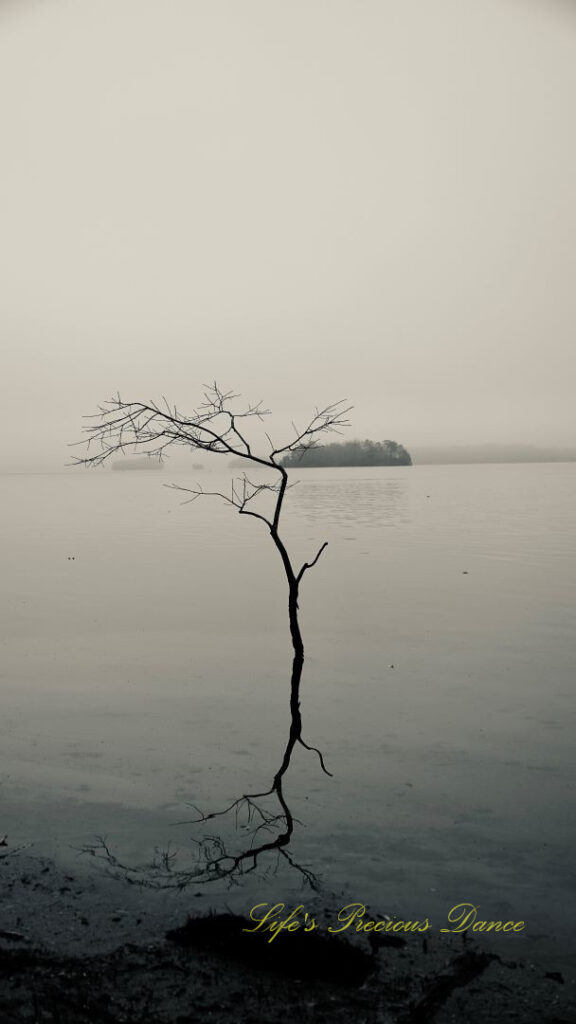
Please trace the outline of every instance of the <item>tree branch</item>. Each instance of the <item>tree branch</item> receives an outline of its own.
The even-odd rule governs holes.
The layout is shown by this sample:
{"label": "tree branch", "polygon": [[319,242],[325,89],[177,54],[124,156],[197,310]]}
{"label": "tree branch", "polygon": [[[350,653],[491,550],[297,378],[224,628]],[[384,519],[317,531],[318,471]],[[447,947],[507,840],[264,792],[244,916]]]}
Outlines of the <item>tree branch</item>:
{"label": "tree branch", "polygon": [[301,568],[296,578],[298,584],[306,571],[314,566],[318,561],[321,555],[324,550],[328,545],[328,541],[325,541],[320,548],[318,552],[315,557],[311,563],[304,563]]}
{"label": "tree branch", "polygon": [[[191,495],[184,504],[205,496],[218,497],[240,514],[254,517],[264,522],[280,555],[287,578],[289,624],[294,654],[290,686],[290,732],[281,763],[270,788],[262,793],[243,795],[221,811],[203,814],[190,824],[198,824],[233,813],[238,824],[238,814],[246,812],[252,836],[247,847],[236,854],[230,854],[220,836],[206,836],[196,843],[200,863],[191,871],[173,871],[173,854],[166,852],[151,867],[154,881],[150,882],[150,868],[131,868],[119,862],[102,839],[85,851],[97,856],[135,882],[181,888],[190,881],[199,882],[227,878],[231,884],[239,873],[255,870],[262,855],[275,851],[301,872],[310,885],[317,885],[315,874],[292,859],[285,849],[291,841],[295,821],[283,791],[283,783],[296,743],[318,755],[322,771],[329,776],[321,751],[303,740],[299,693],[304,660],[304,649],[298,615],[299,586],[307,570],[316,565],[328,542],[323,543],[312,561],[303,563],[297,575],[279,531],[281,515],[288,486],[288,468],[275,460],[286,453],[303,453],[321,444],[323,435],[348,425],[347,414],[352,407],[340,401],[317,410],[303,431],[294,426],[295,439],[277,448],[267,433],[270,453],[264,457],[255,453],[240,421],[251,418],[262,420],[270,412],[259,402],[238,410],[232,405],[239,396],[231,391],[224,391],[215,383],[204,386],[204,400],[190,416],[183,416],[163,398],[163,407],[152,400],[143,403],[122,401],[119,393],[102,405],[84,428],[86,453],[83,458],[74,458],[74,465],[100,466],[114,455],[131,452],[161,459],[171,445],[182,445],[194,450],[231,455],[278,474],[274,483],[251,481],[246,474],[231,481],[230,494],[223,491],[205,491],[201,485],[190,488],[177,484],[165,485]],[[268,494],[273,496],[273,512],[267,515],[256,509],[257,499]],[[273,813],[256,802],[272,796],[278,801],[279,811]],[[263,833],[272,836],[262,843]]]}

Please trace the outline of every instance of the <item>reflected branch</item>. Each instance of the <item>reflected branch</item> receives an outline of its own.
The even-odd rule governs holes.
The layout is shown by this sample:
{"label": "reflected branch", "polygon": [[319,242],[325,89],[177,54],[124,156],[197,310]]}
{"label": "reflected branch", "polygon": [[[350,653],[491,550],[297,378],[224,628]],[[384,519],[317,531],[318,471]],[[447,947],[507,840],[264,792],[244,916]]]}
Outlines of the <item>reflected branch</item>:
{"label": "reflected branch", "polygon": [[[102,465],[114,454],[128,452],[161,459],[172,445],[183,445],[189,449],[233,456],[278,474],[274,482],[255,482],[246,475],[231,481],[230,491],[205,491],[201,485],[189,488],[172,483],[171,488],[191,495],[183,504],[205,497],[217,497],[243,515],[251,516],[265,524],[281,560],[288,586],[288,616],[293,655],[290,683],[290,727],[288,741],[279,767],[269,788],[261,793],[243,795],[222,811],[203,814],[190,824],[198,825],[234,813],[236,820],[245,811],[250,827],[250,844],[239,853],[231,854],[219,836],[208,836],[197,842],[200,864],[191,872],[174,871],[172,855],[159,855],[153,866],[154,883],[182,886],[192,881],[199,882],[225,878],[232,882],[238,875],[255,870],[261,856],[275,851],[301,872],[306,881],[315,885],[315,875],[289,856],[286,849],[292,839],[295,821],[284,792],[284,782],[296,744],[318,755],[322,772],[330,776],[321,751],[303,740],[300,704],[300,687],[304,662],[304,647],[299,618],[300,586],[307,571],[316,566],[327,545],[325,540],[310,563],[306,562],[296,571],[280,532],[280,519],[289,482],[285,459],[288,454],[298,457],[323,443],[324,435],[348,425],[347,415],[352,407],[339,401],[317,409],[303,430],[293,425],[295,438],[277,447],[266,432],[270,450],[266,456],[256,454],[245,432],[244,422],[249,419],[263,420],[270,412],[259,402],[238,409],[235,404],[239,396],[231,391],[224,391],[215,383],[205,386],[204,399],[191,415],[183,415],[163,397],[161,405],[154,402],[125,402],[119,394],[102,404],[85,429],[86,455],[74,459],[75,464],[92,467]],[[142,880],[142,869],[121,865],[112,855],[104,839],[99,839],[97,845],[83,850],[106,861],[110,866],[122,870],[131,881]],[[268,514],[259,510],[258,499],[267,495],[271,497],[272,509]],[[279,807],[274,814],[259,802],[272,797]],[[262,833],[271,834],[278,833],[266,842],[260,842]]]}

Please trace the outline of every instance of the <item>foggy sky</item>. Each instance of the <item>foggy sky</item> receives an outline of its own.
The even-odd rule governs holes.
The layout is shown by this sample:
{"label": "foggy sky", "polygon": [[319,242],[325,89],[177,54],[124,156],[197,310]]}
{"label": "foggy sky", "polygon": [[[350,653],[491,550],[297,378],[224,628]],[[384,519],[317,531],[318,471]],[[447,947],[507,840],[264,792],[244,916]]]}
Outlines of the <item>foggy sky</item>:
{"label": "foggy sky", "polygon": [[66,445],[80,436],[81,416],[117,390],[129,400],[166,396],[184,410],[198,404],[202,383],[213,380],[269,405],[276,415],[267,426],[279,442],[316,405],[347,397],[355,406],[350,437],[393,438],[407,445],[505,441],[575,445],[576,259],[576,19],[572,3],[530,0],[97,0],[0,0],[0,243],[1,435],[0,468],[61,468],[71,455]]}

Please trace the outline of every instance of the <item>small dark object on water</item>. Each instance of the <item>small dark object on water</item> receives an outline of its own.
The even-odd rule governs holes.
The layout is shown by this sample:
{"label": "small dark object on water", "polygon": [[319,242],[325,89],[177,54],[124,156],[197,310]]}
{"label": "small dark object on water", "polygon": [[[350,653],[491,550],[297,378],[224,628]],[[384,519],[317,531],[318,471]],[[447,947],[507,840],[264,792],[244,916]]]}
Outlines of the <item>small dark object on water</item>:
{"label": "small dark object on water", "polygon": [[561,973],[556,971],[546,972],[544,977],[554,981],[560,984],[564,984],[564,979]]}
{"label": "small dark object on water", "polygon": [[461,573],[464,574],[468,574],[470,573],[466,570],[465,570]]}
{"label": "small dark object on water", "polygon": [[10,941],[25,941],[23,934],[19,932],[8,930],[0,930],[0,939],[4,939]]}

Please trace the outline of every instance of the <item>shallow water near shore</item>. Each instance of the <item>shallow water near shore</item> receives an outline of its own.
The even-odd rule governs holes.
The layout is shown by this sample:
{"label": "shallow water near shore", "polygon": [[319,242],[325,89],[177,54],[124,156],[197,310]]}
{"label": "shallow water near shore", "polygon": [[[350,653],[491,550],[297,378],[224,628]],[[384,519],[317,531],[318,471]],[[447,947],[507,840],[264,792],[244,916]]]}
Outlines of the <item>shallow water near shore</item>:
{"label": "shallow water near shore", "polygon": [[[329,546],[303,584],[300,610],[307,654],[301,693],[305,740],[321,748],[333,777],[322,774],[316,754],[299,749],[285,786],[299,825],[290,851],[321,877],[328,890],[401,917],[426,918],[438,929],[455,903],[475,902],[482,918],[526,921],[526,933],[501,940],[512,955],[574,964],[575,928],[565,909],[573,889],[576,691],[572,637],[576,576],[573,512],[576,495],[576,468],[573,463],[300,471],[285,507],[284,537],[297,562],[311,559],[325,539]],[[2,617],[5,627],[1,676],[1,834],[65,858],[100,833],[127,859],[144,859],[155,845],[189,850],[192,828],[173,824],[193,816],[190,803],[212,812],[244,793],[266,789],[279,765],[288,732],[289,640],[283,567],[262,523],[242,518],[213,498],[181,506],[182,496],[161,486],[165,482],[193,486],[199,474],[172,473],[169,462],[163,473],[85,472],[3,476]],[[246,905],[274,894],[299,899],[297,873],[285,871],[265,880],[250,875],[233,897],[218,883],[213,897]],[[200,473],[205,490],[228,489],[231,473]]]}

